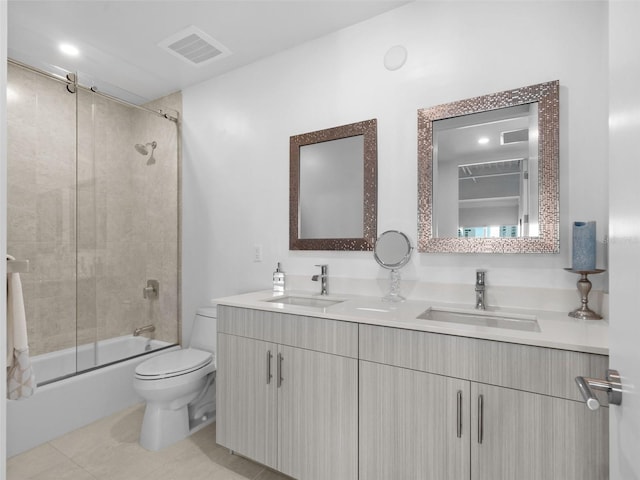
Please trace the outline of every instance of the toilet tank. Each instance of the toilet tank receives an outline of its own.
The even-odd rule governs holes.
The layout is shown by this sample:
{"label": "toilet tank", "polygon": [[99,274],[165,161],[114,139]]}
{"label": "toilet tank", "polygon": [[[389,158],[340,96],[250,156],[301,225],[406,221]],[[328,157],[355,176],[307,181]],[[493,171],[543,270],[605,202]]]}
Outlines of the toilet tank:
{"label": "toilet tank", "polygon": [[215,353],[216,349],[217,329],[217,310],[216,306],[198,307],[191,333],[189,347],[207,351]]}

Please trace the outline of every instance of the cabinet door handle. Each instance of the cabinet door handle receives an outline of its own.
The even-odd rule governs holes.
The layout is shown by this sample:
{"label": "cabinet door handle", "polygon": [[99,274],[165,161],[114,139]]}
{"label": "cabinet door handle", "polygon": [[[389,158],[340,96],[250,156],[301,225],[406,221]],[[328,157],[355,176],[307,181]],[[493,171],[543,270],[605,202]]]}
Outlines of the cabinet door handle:
{"label": "cabinet door handle", "polygon": [[279,388],[282,384],[283,379],[282,374],[282,363],[284,359],[283,355],[280,353],[278,353],[277,370],[277,387]]}
{"label": "cabinet door handle", "polygon": [[457,426],[456,424],[457,430],[457,438],[461,438],[462,436],[462,392],[460,389],[457,393]]}
{"label": "cabinet door handle", "polygon": [[271,378],[272,380],[271,367],[272,352],[269,350],[267,352],[267,357],[266,361],[267,365],[267,374],[266,381],[267,385],[270,384]]}
{"label": "cabinet door handle", "polygon": [[479,395],[478,398],[478,443],[482,445],[483,439],[483,395]]}

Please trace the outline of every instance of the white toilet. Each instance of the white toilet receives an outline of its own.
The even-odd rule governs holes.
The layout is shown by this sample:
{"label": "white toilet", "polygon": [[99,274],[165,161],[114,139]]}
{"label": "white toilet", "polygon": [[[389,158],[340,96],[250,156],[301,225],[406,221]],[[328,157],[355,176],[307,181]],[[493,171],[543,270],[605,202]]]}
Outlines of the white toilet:
{"label": "white toilet", "polygon": [[156,451],[168,446],[186,437],[197,430],[209,424],[215,419],[216,325],[216,307],[201,307],[197,311],[188,347],[159,354],[139,364],[135,369],[134,388],[139,395],[145,399],[146,407],[140,437],[140,444],[146,449]]}

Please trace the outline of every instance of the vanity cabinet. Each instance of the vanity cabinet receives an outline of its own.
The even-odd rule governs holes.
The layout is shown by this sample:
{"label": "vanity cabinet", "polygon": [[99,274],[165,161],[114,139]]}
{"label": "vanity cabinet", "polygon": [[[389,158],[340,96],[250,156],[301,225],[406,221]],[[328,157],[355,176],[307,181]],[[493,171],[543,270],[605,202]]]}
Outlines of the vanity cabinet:
{"label": "vanity cabinet", "polygon": [[524,480],[554,479],[563,480],[600,480],[608,478],[608,407],[592,412],[581,402],[472,382],[471,433],[471,480],[519,479]]}
{"label": "vanity cabinet", "polygon": [[608,367],[608,356],[542,347],[275,312],[218,305],[217,442],[238,453],[300,480],[416,480],[420,479],[473,480],[600,480],[608,478],[608,407],[606,393],[595,392],[603,408],[592,412],[585,406],[573,379],[579,375],[603,379]]}
{"label": "vanity cabinet", "polygon": [[269,384],[266,380],[266,357],[277,352],[277,345],[265,342],[226,334],[218,333],[217,362],[217,402],[216,427],[217,441],[232,450],[272,468],[277,468],[277,392],[272,378]]}
{"label": "vanity cabinet", "polygon": [[[360,325],[360,480],[437,478],[484,480],[504,479],[533,480],[546,479],[569,480],[587,479],[600,480],[608,477],[608,407],[590,412],[581,400],[573,379],[577,375],[603,377],[608,364],[606,356],[368,325]],[[598,397],[606,406],[606,397]]]}
{"label": "vanity cabinet", "polygon": [[358,326],[353,323],[225,306],[218,306],[217,400],[217,442],[238,453],[300,480],[357,479],[358,411],[358,365],[357,358]]}
{"label": "vanity cabinet", "polygon": [[360,479],[372,480],[407,479],[429,479],[468,480],[470,476],[470,418],[469,414],[470,382],[458,379],[402,368],[365,361],[360,361]]}

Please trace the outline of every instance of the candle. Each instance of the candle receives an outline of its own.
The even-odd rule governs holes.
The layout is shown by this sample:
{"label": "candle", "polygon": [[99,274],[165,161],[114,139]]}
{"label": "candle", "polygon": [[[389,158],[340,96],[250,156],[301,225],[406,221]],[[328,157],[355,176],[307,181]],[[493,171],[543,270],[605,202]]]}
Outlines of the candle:
{"label": "candle", "polygon": [[595,238],[596,225],[596,221],[584,222],[575,221],[573,225],[573,239],[572,262],[572,269],[575,271],[589,271],[596,269],[596,236]]}

